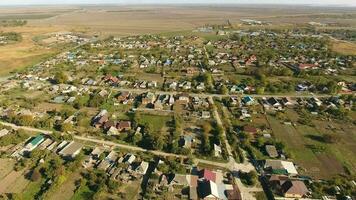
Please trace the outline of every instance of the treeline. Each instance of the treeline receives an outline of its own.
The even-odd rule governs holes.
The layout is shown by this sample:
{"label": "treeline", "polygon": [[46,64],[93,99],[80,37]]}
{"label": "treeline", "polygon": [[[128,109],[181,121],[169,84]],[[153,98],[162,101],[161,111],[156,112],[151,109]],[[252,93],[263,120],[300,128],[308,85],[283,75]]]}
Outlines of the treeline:
{"label": "treeline", "polygon": [[24,26],[28,23],[27,22],[26,20],[20,20],[16,19],[18,20],[1,20],[0,22],[0,26],[5,27],[13,27]]}
{"label": "treeline", "polygon": [[6,38],[5,39],[5,41],[14,42],[18,42],[22,40],[22,35],[20,33],[12,32],[0,32],[0,37]]}

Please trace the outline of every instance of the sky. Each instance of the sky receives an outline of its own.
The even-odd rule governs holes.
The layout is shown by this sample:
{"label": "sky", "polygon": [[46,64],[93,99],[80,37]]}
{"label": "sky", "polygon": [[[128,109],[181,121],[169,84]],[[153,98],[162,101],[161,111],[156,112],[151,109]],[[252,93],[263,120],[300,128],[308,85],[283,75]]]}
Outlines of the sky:
{"label": "sky", "polygon": [[0,5],[20,5],[43,4],[98,4],[102,3],[110,4],[114,3],[115,4],[180,4],[195,3],[199,4],[203,3],[212,4],[256,4],[301,4],[324,5],[349,5],[356,6],[356,0],[0,0]]}

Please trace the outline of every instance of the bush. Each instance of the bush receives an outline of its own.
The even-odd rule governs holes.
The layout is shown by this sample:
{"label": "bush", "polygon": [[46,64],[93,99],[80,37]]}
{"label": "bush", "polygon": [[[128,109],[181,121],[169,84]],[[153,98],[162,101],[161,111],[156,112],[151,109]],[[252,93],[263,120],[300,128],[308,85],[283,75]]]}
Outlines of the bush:
{"label": "bush", "polygon": [[243,183],[250,186],[254,186],[257,182],[258,175],[257,174],[255,171],[251,171],[247,173],[243,172],[240,171],[240,176],[242,183]]}

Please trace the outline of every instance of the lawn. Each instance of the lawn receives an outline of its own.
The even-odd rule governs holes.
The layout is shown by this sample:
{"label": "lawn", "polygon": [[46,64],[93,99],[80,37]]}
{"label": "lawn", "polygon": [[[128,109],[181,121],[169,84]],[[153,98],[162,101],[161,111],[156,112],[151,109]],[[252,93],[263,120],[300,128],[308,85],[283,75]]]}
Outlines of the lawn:
{"label": "lawn", "polygon": [[120,193],[125,193],[125,198],[128,199],[138,199],[138,195],[140,192],[140,190],[141,184],[140,179],[129,184],[124,184],[120,189]]}
{"label": "lawn", "polygon": [[156,115],[142,114],[141,113],[140,121],[139,119],[139,124],[143,125],[146,124],[151,124],[154,132],[159,132],[163,129],[167,128],[169,121],[173,120],[171,116]]}
{"label": "lawn", "polygon": [[78,200],[87,199],[91,199],[91,197],[92,197],[94,193],[86,186],[83,186],[83,187],[74,193],[74,194],[71,198],[71,200]]}
{"label": "lawn", "polygon": [[26,188],[23,193],[20,194],[20,199],[27,200],[31,200],[35,199],[36,194],[40,191],[42,184],[44,184],[45,180],[43,179],[39,180],[41,181],[34,182],[30,182]]}

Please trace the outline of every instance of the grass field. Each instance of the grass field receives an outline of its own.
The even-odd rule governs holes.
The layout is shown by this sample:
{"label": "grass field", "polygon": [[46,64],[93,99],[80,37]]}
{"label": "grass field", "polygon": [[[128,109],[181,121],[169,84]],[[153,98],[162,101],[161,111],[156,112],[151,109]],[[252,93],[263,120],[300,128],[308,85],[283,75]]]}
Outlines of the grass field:
{"label": "grass field", "polygon": [[170,116],[151,115],[148,114],[142,114],[141,113],[140,124],[147,124],[145,123],[151,124],[153,129],[152,131],[156,132],[160,132],[162,129],[166,129],[167,127],[167,123],[172,120],[172,117]]}
{"label": "grass field", "polygon": [[[329,178],[341,173],[345,173],[345,166],[353,173],[355,173],[355,162],[356,156],[352,152],[355,147],[355,131],[349,129],[344,124],[344,130],[331,131],[338,134],[341,138],[340,142],[333,144],[327,144],[319,139],[324,134],[332,132],[326,128],[330,123],[337,127],[337,123],[318,120],[314,120],[315,127],[300,125],[295,126],[282,124],[279,120],[269,115],[267,118],[275,137],[279,140],[283,141],[285,144],[287,152],[291,152],[294,162],[299,165],[304,172],[302,173],[318,178]],[[287,110],[287,115],[294,123],[298,118],[294,110]]]}
{"label": "grass field", "polygon": [[50,200],[67,200],[71,199],[74,194],[74,191],[76,187],[75,185],[75,181],[78,180],[79,180],[80,176],[79,172],[78,172],[71,174],[69,178],[55,191],[53,195],[51,195]]}
{"label": "grass field", "polygon": [[25,27],[9,27],[7,28],[3,28],[2,31],[7,32],[16,32],[21,33],[22,37],[22,41],[15,44],[6,45],[4,46],[0,46],[0,75],[6,75],[14,70],[20,69],[36,64],[54,54],[57,50],[38,45],[31,39],[37,35],[56,31],[59,29],[49,27],[45,28]]}
{"label": "grass field", "polygon": [[356,43],[352,42],[343,41],[337,40],[332,42],[332,49],[336,52],[347,55],[356,55]]}
{"label": "grass field", "polygon": [[87,186],[83,186],[80,190],[76,191],[74,195],[71,198],[71,200],[75,200],[90,199],[92,197],[93,193]]}

